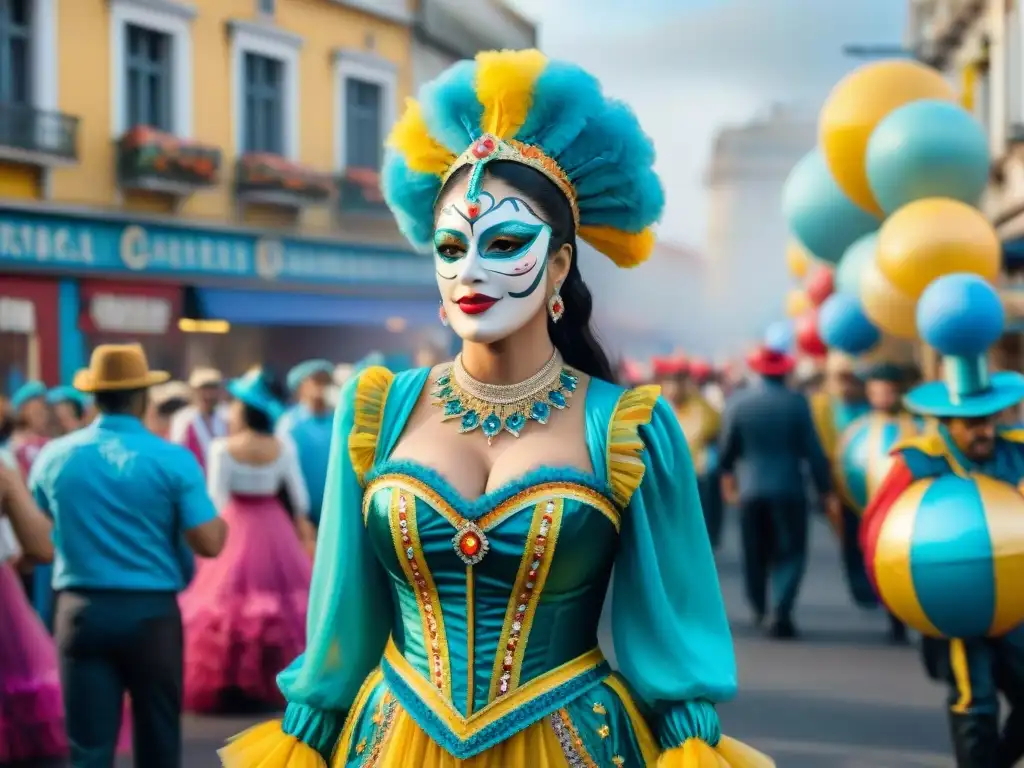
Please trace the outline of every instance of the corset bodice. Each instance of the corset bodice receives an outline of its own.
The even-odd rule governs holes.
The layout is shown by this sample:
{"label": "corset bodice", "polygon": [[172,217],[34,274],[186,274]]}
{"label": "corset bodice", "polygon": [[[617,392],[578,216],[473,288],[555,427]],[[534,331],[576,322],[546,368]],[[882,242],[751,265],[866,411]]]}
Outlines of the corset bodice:
{"label": "corset bodice", "polygon": [[541,469],[476,500],[464,499],[433,471],[409,462],[386,462],[368,480],[364,501],[364,517],[372,548],[388,574],[394,613],[393,643],[412,669],[465,717],[534,680],[593,651],[597,645],[597,627],[617,546],[619,512],[593,476],[575,469]]}

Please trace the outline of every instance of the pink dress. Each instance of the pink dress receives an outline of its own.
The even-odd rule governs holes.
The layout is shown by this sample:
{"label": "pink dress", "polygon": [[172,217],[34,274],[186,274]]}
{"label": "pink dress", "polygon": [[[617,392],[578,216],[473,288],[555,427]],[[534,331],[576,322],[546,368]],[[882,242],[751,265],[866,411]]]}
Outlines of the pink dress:
{"label": "pink dress", "polygon": [[180,598],[185,634],[185,709],[194,712],[223,711],[231,701],[240,698],[255,705],[280,706],[284,703],[276,684],[276,675],[305,649],[305,623],[312,563],[298,536],[292,520],[277,495],[283,488],[296,515],[308,515],[309,499],[293,445],[283,444],[278,460],[264,465],[246,465],[232,458],[223,439],[212,441],[208,456],[208,488],[230,530],[225,548],[218,558],[198,561],[195,579]]}
{"label": "pink dress", "polygon": [[189,449],[205,471],[207,467],[207,455],[214,440],[223,437],[227,434],[227,425],[220,412],[215,412],[209,419],[202,416],[194,405],[180,410],[172,416],[168,439]]}

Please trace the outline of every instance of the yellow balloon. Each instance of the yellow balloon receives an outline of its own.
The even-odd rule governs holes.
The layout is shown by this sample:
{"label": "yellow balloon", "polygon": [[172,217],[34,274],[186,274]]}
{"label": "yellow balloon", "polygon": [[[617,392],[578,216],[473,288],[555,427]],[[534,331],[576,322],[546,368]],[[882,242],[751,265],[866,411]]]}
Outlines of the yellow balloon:
{"label": "yellow balloon", "polygon": [[813,304],[805,292],[801,289],[791,289],[786,297],[785,310],[788,317],[795,318],[803,314],[813,308]]}
{"label": "yellow balloon", "polygon": [[870,136],[879,122],[894,110],[912,101],[931,99],[957,102],[957,95],[952,86],[934,69],[908,59],[899,59],[866,64],[848,75],[833,88],[819,115],[819,143],[835,182],[851,200],[865,210],[879,216],[884,215],[870,190],[865,167],[865,154]]}
{"label": "yellow balloon", "polygon": [[786,256],[786,261],[789,272],[792,277],[798,280],[803,279],[806,275],[809,269],[810,263],[810,256],[801,244],[794,239],[791,239],[787,247]]}
{"label": "yellow balloon", "polygon": [[877,262],[870,262],[862,271],[860,286],[860,296],[863,310],[869,319],[883,332],[902,339],[917,339],[916,314],[916,300],[899,291],[884,275],[878,267]]}
{"label": "yellow balloon", "polygon": [[984,215],[971,206],[951,199],[933,198],[915,201],[903,207],[890,216],[880,230],[876,258],[879,269],[895,287],[912,298],[919,298],[927,286],[936,279],[948,274],[962,272],[976,274],[993,283],[1001,275],[1002,249],[997,234]]}

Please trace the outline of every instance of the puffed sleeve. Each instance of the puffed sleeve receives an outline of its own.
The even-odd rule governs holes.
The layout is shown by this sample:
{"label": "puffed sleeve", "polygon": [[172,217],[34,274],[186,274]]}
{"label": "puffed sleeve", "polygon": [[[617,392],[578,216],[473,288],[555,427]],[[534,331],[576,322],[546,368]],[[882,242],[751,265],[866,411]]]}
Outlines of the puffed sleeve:
{"label": "puffed sleeve", "polygon": [[219,753],[226,768],[324,768],[340,734],[345,716],[366,676],[379,664],[392,621],[392,608],[383,569],[373,555],[361,514],[363,476],[373,461],[385,401],[392,375],[384,368],[369,368],[346,384],[336,412],[327,479],[308,610],[306,651],[279,675],[278,683],[288,703],[283,722],[262,724],[236,737]]}
{"label": "puffed sleeve", "polygon": [[[629,599],[612,599],[612,635],[621,671],[654,714],[654,725],[662,751],[659,768],[698,768],[705,765],[758,768],[775,765],[769,758],[735,741],[722,736],[715,704],[734,697],[738,685],[732,639],[699,499],[695,472],[684,436],[669,404],[646,387],[626,393],[620,401],[610,433],[610,478],[624,508],[619,555],[615,565],[613,595],[629,595]],[[628,440],[631,430],[637,439]]]}

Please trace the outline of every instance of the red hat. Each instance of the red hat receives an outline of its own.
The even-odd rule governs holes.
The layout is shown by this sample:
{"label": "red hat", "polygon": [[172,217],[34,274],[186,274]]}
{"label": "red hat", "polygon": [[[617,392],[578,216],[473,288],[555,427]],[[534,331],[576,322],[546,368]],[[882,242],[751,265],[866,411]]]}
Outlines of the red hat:
{"label": "red hat", "polygon": [[785,353],[770,349],[764,346],[759,346],[750,353],[747,358],[747,365],[756,373],[767,376],[784,376],[791,372],[796,364],[795,358]]}
{"label": "red hat", "polygon": [[690,369],[689,363],[686,357],[681,355],[666,357],[656,357],[652,358],[652,372],[655,378],[686,375]]}
{"label": "red hat", "polygon": [[713,375],[714,371],[709,362],[703,359],[695,358],[690,361],[689,368],[690,375],[695,379],[701,382],[705,381]]}

